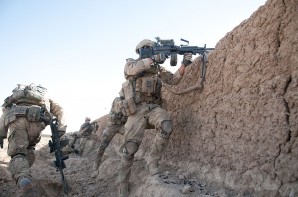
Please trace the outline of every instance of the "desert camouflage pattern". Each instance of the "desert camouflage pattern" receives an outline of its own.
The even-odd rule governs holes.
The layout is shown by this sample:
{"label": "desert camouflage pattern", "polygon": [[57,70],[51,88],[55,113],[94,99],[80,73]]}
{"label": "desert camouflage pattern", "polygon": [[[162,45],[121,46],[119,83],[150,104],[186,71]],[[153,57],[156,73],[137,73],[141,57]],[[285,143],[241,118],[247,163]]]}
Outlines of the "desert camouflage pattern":
{"label": "desert camouflage pattern", "polygon": [[137,54],[139,53],[139,49],[144,47],[145,46],[153,47],[155,44],[156,43],[148,39],[143,39],[145,40],[140,41],[138,45],[137,45],[135,50]]}
{"label": "desert camouflage pattern", "polygon": [[100,137],[100,144],[98,148],[93,166],[93,169],[96,173],[101,162],[103,156],[106,149],[109,145],[111,141],[117,133],[118,134],[123,135],[125,131],[124,125],[127,121],[127,117],[122,114],[119,104],[121,101],[120,97],[116,97],[113,102],[112,105],[110,112],[109,111],[108,121],[107,125],[102,134]]}
{"label": "desert camouflage pattern", "polygon": [[124,70],[124,74],[126,79],[129,79],[134,78],[141,73],[143,73],[143,75],[150,76],[155,75],[153,74],[158,74],[160,78],[163,82],[168,84],[171,85],[176,85],[181,81],[182,77],[179,72],[178,70],[173,74],[169,71],[162,67],[156,64],[152,64],[149,62],[151,62],[150,58],[141,59],[141,61],[130,58],[126,60],[126,64]]}
{"label": "desert camouflage pattern", "polygon": [[[96,131],[98,126],[96,121],[90,122],[92,120],[86,118],[85,122],[83,123],[78,131],[70,133],[67,134],[62,137],[63,140],[68,141],[66,145],[64,147],[63,145],[62,152],[65,154],[70,154],[75,153],[79,155],[81,157],[85,148],[86,142],[89,140],[96,139]],[[81,141],[79,141],[78,150],[75,149],[75,145],[78,139]]]}
{"label": "desert camouflage pattern", "polygon": [[4,107],[2,107],[2,113],[0,119],[0,136],[4,136],[2,137],[7,138],[8,128],[5,124],[5,118],[7,111],[8,110]]}
{"label": "desert camouflage pattern", "polygon": [[[127,59],[124,71],[125,77],[127,80],[122,86],[122,90],[120,93],[126,100],[132,97],[135,105],[135,112],[129,115],[125,126],[124,143],[121,148],[122,154],[119,176],[120,187],[125,187],[128,185],[131,172],[131,168],[133,164],[134,155],[138,150],[143,138],[145,129],[150,129],[155,128],[157,132],[153,142],[152,148],[150,151],[148,161],[149,170],[152,175],[158,173],[158,162],[161,158],[165,149],[166,149],[173,127],[171,118],[166,111],[166,110],[161,107],[162,96],[161,94],[162,82],[171,85],[176,85],[181,81],[182,76],[178,70],[173,74],[157,64],[152,62],[149,57],[144,59],[139,59],[135,60],[131,59]],[[153,169],[149,169],[151,165]]]}
{"label": "desert camouflage pattern", "polygon": [[[40,137],[41,131],[43,131],[49,122],[44,122],[39,119],[33,120],[32,118],[39,116],[40,111],[36,111],[36,115],[34,110],[31,110],[32,112],[29,117],[28,114],[30,108],[34,106],[34,109],[39,109],[35,106],[37,106],[45,110],[45,112],[49,115],[57,117],[59,124],[59,131],[65,134],[66,128],[63,109],[59,104],[55,102],[46,95],[41,94],[37,99],[30,99],[22,97],[15,97],[13,92],[12,96],[8,97],[5,102],[4,106],[6,111],[7,112],[2,114],[1,120],[4,119],[5,126],[8,128],[8,147],[7,154],[12,157],[9,165],[9,169],[11,173],[13,178],[16,182],[21,177],[26,177],[32,179],[31,175],[30,168],[34,162],[35,158],[34,152],[36,144],[40,141]],[[28,108],[26,111],[27,114],[23,114],[23,111],[18,109],[25,109]],[[9,99],[10,99],[14,102],[10,103],[6,102]],[[18,99],[11,99],[13,97]],[[2,130],[0,133],[3,134]],[[3,126],[1,124],[1,129]]]}

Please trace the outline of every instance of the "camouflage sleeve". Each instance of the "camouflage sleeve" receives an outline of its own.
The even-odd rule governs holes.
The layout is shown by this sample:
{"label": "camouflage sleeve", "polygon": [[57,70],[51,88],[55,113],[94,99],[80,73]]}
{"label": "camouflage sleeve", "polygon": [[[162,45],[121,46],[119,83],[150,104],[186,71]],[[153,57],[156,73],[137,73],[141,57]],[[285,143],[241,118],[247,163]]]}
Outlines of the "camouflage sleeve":
{"label": "camouflage sleeve", "polygon": [[3,107],[1,116],[0,121],[0,135],[1,137],[5,137],[6,139],[7,135],[8,129],[5,125],[5,119],[6,111]]}
{"label": "camouflage sleeve", "polygon": [[143,71],[150,69],[151,62],[150,58],[147,58],[139,60],[128,59],[126,60],[126,64],[124,70],[125,77],[126,79],[130,76],[134,76]]}
{"label": "camouflage sleeve", "polygon": [[60,131],[62,131],[66,132],[66,128],[67,126],[65,120],[64,112],[62,107],[57,103],[50,99],[49,98],[50,104],[50,113],[52,113],[56,118],[57,116],[58,124],[59,122],[59,126],[58,130]]}
{"label": "camouflage sleeve", "polygon": [[173,75],[170,71],[169,71],[162,67],[160,70],[160,74],[161,80],[165,83],[169,84],[170,85],[174,85],[178,84],[181,80],[183,76],[180,73],[178,69]]}

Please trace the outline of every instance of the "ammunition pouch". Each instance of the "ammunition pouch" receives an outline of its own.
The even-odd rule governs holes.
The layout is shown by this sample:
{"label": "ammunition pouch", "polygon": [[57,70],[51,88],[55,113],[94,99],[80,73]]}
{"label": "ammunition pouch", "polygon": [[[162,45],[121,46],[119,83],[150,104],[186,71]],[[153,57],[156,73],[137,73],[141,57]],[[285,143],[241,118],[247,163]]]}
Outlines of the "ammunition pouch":
{"label": "ammunition pouch", "polygon": [[154,78],[148,77],[142,77],[140,81],[141,81],[141,93],[147,95],[147,96],[151,96],[156,93],[157,79],[155,76]]}
{"label": "ammunition pouch", "polygon": [[38,106],[32,106],[28,108],[27,110],[27,114],[26,114],[28,122],[29,121],[40,121],[41,119],[42,108]]}
{"label": "ammunition pouch", "polygon": [[130,98],[130,99],[121,100],[122,104],[121,108],[120,108],[123,115],[126,116],[133,115],[137,110],[136,104],[135,103],[134,98]]}
{"label": "ammunition pouch", "polygon": [[128,80],[124,83],[122,85],[122,89],[121,91],[124,95],[124,100],[118,101],[121,102],[120,107],[121,111],[125,117],[126,116],[133,115],[137,110],[136,104],[144,102],[149,103],[154,103],[160,105],[161,103],[161,93],[162,83],[158,76],[150,74],[150,75],[135,78]]}
{"label": "ammunition pouch", "polygon": [[117,101],[120,103],[119,105],[121,113],[125,116],[133,115],[137,110],[135,100],[135,94],[133,80],[127,80],[126,82],[122,84],[122,90],[124,94],[125,99],[123,100]]}
{"label": "ammunition pouch", "polygon": [[160,104],[161,102],[161,91],[162,83],[160,79],[156,76],[147,77],[145,76],[146,77],[137,78],[135,81],[135,88],[136,94],[135,92],[136,97],[139,102],[153,103]]}
{"label": "ammunition pouch", "polygon": [[13,105],[7,113],[7,114],[5,117],[5,126],[7,126],[11,123],[15,121],[18,117],[26,117],[28,121],[36,122],[37,121],[41,121],[46,123],[47,125],[50,121],[50,115],[48,115],[42,107],[34,105],[32,106],[19,106]]}

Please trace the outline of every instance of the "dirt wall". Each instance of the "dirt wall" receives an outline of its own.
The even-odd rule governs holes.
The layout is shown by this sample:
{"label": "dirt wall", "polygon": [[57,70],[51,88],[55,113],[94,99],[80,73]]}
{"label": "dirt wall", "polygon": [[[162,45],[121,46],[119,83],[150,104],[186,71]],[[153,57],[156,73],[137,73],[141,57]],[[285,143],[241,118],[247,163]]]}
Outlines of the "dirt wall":
{"label": "dirt wall", "polygon": [[[174,95],[165,90],[164,95],[168,104],[167,108],[174,121],[175,129],[164,159],[174,165],[181,165],[193,171],[199,178],[238,190],[253,190],[260,194],[268,195],[278,193],[287,196],[298,190],[298,142],[297,138],[298,128],[298,24],[298,0],[269,0],[246,20],[236,27],[217,43],[215,50],[210,54],[205,86],[202,92],[194,92],[184,95]],[[182,90],[198,82],[200,73],[200,62],[198,58],[187,70],[187,73],[181,84],[173,89]]]}
{"label": "dirt wall", "polygon": [[[192,176],[233,190],[252,192],[259,196],[293,196],[298,195],[298,75],[298,0],[269,0],[246,20],[229,32],[217,44],[214,51],[210,53],[204,90],[192,92],[184,95],[174,95],[163,88],[163,96],[167,102],[167,109],[174,121],[174,130],[167,150],[162,160],[170,165],[187,169]],[[200,82],[201,62],[199,57],[187,68],[187,72],[181,83],[172,88],[177,91],[185,89]],[[155,132],[149,129],[136,156],[146,157],[151,145]],[[119,146],[122,141],[121,135],[117,135],[112,142]]]}

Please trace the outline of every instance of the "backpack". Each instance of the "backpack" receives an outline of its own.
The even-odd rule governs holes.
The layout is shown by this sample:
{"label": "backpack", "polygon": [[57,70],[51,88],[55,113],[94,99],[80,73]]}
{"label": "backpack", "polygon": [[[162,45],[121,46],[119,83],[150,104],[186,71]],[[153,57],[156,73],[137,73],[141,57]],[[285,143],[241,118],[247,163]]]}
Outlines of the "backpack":
{"label": "backpack", "polygon": [[13,104],[17,104],[23,102],[33,104],[40,104],[43,100],[44,102],[44,98],[47,92],[47,89],[39,85],[37,86],[34,84],[27,85],[19,84],[18,84],[16,88],[12,91],[13,93],[11,96],[7,97],[4,101],[3,107],[9,107]]}

